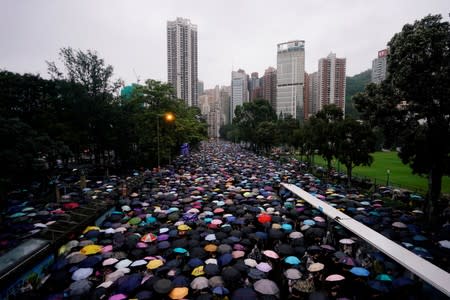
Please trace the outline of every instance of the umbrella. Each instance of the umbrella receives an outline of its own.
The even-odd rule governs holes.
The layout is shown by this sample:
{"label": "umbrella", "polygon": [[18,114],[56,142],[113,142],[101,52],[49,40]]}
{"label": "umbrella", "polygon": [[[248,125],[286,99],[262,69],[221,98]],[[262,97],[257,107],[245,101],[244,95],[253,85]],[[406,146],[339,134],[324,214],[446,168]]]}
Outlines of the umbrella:
{"label": "umbrella", "polygon": [[216,247],[218,246],[213,244],[209,244],[205,246],[204,249],[205,251],[210,252],[216,252],[218,247]]}
{"label": "umbrella", "polygon": [[102,263],[103,267],[104,266],[112,265],[118,262],[119,260],[116,258],[109,258],[105,260]]}
{"label": "umbrella", "polygon": [[212,288],[214,288],[218,286],[223,286],[224,284],[223,280],[221,276],[212,276],[208,281],[209,286]]}
{"label": "umbrella", "polygon": [[221,275],[223,279],[224,280],[228,282],[236,282],[241,279],[241,275],[239,271],[233,267],[228,267],[230,266],[223,268]]}
{"label": "umbrella", "polygon": [[289,256],[284,259],[285,263],[292,265],[297,265],[301,263],[301,260],[297,258],[299,257],[293,256]]}
{"label": "umbrella", "polygon": [[214,288],[212,292],[214,293],[212,294],[221,295],[225,295],[229,294],[229,290],[227,288],[220,286],[218,286]]}
{"label": "umbrella", "polygon": [[308,267],[308,271],[312,272],[316,272],[320,271],[324,269],[324,264],[317,262],[312,264]]}
{"label": "umbrella", "polygon": [[246,265],[252,268],[256,267],[257,263],[258,264],[256,260],[250,258],[246,258],[244,261],[245,265]]}
{"label": "umbrella", "polygon": [[83,247],[79,252],[85,255],[89,255],[94,254],[101,252],[102,248],[103,247],[99,245],[95,245],[91,244],[93,245],[88,245]]}
{"label": "umbrella", "polygon": [[275,252],[272,250],[267,250],[263,251],[263,254],[268,257],[270,258],[277,259],[279,258],[279,255]]}
{"label": "umbrella", "polygon": [[294,280],[300,279],[302,276],[302,275],[298,269],[290,268],[285,271],[284,274],[287,279]]}
{"label": "umbrella", "polygon": [[156,269],[163,265],[165,263],[161,260],[159,259],[155,259],[148,262],[150,263],[147,264],[147,268],[151,270]]}
{"label": "umbrella", "polygon": [[399,277],[401,278],[397,278],[392,281],[392,286],[396,288],[412,285],[414,284],[414,281],[406,277]]}
{"label": "umbrella", "polygon": [[441,247],[448,249],[450,249],[450,241],[448,240],[442,240],[438,242]]}
{"label": "umbrella", "polygon": [[303,237],[303,234],[301,232],[293,231],[295,232],[291,232],[289,235],[290,238],[294,239],[298,239]]}
{"label": "umbrella", "polygon": [[353,258],[349,257],[344,257],[339,260],[339,263],[341,263],[348,266],[355,266],[357,264],[355,260]]}
{"label": "umbrella", "polygon": [[350,271],[351,273],[357,276],[365,277],[369,276],[370,272],[366,269],[361,267],[353,267]]}
{"label": "umbrella", "polygon": [[192,270],[191,275],[196,276],[194,277],[200,276],[205,274],[204,267],[202,264],[201,266],[199,266],[193,269],[193,272]]}
{"label": "umbrella", "polygon": [[389,288],[380,281],[374,280],[368,282],[369,287],[375,290],[380,292],[385,293],[389,292]]}
{"label": "umbrella", "polygon": [[257,299],[257,295],[255,291],[251,288],[245,287],[244,288],[240,288],[234,291],[231,297],[232,300],[255,300]]}
{"label": "umbrella", "polygon": [[73,252],[67,256],[67,260],[69,264],[76,264],[82,261],[87,258],[87,256],[81,253],[77,252]]}
{"label": "umbrella", "polygon": [[132,261],[128,259],[124,259],[115,264],[115,268],[118,269],[126,268],[132,264]]}
{"label": "umbrella", "polygon": [[153,290],[160,294],[166,294],[170,292],[172,290],[173,286],[171,281],[167,279],[160,279],[156,281],[155,281],[153,285]]}
{"label": "umbrella", "polygon": [[82,279],[84,280],[79,280],[72,283],[69,287],[69,292],[70,296],[80,296],[85,294],[90,291],[92,284],[93,283],[86,279]]}
{"label": "umbrella", "polygon": [[265,214],[260,214],[258,218],[258,223],[259,221],[262,225],[263,224],[271,222],[272,218],[271,215]]}
{"label": "umbrella", "polygon": [[339,240],[339,243],[346,245],[350,245],[354,243],[355,241],[351,239],[346,238],[344,239]]}
{"label": "umbrella", "polygon": [[188,294],[189,293],[189,289],[186,287],[176,287],[168,294],[169,298],[176,300],[180,299],[184,299]]}
{"label": "umbrella", "polygon": [[197,277],[191,282],[190,287],[195,290],[201,290],[207,288],[208,288],[208,280],[206,277],[200,276],[202,277]]}
{"label": "umbrella", "polygon": [[157,240],[157,236],[151,233],[146,233],[148,234],[143,235],[140,240],[142,242],[144,242],[149,243]]}
{"label": "umbrella", "polygon": [[260,293],[264,295],[278,295],[279,293],[279,289],[277,285],[274,281],[266,279],[260,279],[254,283],[253,287],[255,291]]}
{"label": "umbrella", "polygon": [[263,279],[267,277],[267,274],[255,268],[252,268],[248,273],[248,277],[253,279],[256,280]]}
{"label": "umbrella", "polygon": [[340,281],[345,279],[345,277],[341,275],[337,274],[333,274],[328,276],[327,276],[325,280],[331,282]]}
{"label": "umbrella", "polygon": [[256,264],[256,268],[261,271],[266,273],[272,270],[272,268],[268,263],[264,262],[260,262],[257,266]]}
{"label": "umbrella", "polygon": [[392,276],[391,276],[387,274],[380,274],[374,279],[381,281],[392,281]]}
{"label": "umbrella", "polygon": [[81,268],[77,270],[72,274],[72,279],[75,281],[82,280],[88,278],[93,272],[93,268]]}
{"label": "umbrella", "polygon": [[399,228],[399,229],[403,229],[407,228],[407,225],[401,222],[394,222],[393,224],[392,222],[392,227]]}

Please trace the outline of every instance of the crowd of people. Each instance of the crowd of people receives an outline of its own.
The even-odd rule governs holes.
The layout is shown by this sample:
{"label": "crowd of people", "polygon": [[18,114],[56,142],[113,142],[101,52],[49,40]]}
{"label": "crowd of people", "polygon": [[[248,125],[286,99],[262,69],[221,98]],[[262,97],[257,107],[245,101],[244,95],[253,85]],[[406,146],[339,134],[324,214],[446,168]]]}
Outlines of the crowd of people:
{"label": "crowd of people", "polygon": [[[89,226],[75,239],[67,242],[59,251],[59,256],[50,269],[50,274],[39,288],[26,293],[27,298],[46,299],[203,299],[228,300],[279,299],[444,299],[445,296],[335,222],[283,187],[284,182],[294,184],[323,200],[345,213],[448,271],[449,243],[450,226],[444,226],[439,233],[425,232],[422,226],[423,212],[417,208],[401,211],[385,206],[382,198],[340,185],[325,182],[304,171],[300,162],[293,160],[282,164],[242,149],[239,145],[222,142],[203,143],[199,151],[178,158],[171,164],[159,170],[141,172],[142,182],[124,193],[117,193],[116,207],[99,226]],[[120,188],[109,184],[109,190]]]}

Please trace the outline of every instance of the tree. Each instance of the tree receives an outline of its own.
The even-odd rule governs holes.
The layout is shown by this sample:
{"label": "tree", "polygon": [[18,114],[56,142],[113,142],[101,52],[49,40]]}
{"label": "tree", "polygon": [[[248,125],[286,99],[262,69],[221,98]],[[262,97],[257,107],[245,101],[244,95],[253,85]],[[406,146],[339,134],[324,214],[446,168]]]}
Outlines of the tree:
{"label": "tree", "polygon": [[355,109],[354,102],[352,99],[353,96],[360,92],[364,92],[365,86],[371,82],[371,76],[373,70],[369,69],[351,77],[346,77],[346,89],[345,102],[346,100],[345,109],[345,116],[349,116],[358,119],[358,111]]}
{"label": "tree", "polygon": [[[376,119],[378,124],[385,128],[385,132],[394,129],[391,124],[396,124],[397,137],[396,142],[400,149],[399,155],[403,162],[411,166],[413,173],[427,175],[429,180],[428,195],[426,205],[426,211],[431,221],[435,211],[435,207],[439,202],[442,180],[442,176],[450,174],[450,57],[450,22],[443,22],[441,15],[430,15],[411,24],[407,24],[389,42],[389,53],[387,62],[389,75],[385,82],[388,87],[381,87],[381,93],[370,86],[364,94],[359,96],[359,109],[363,110],[366,115]],[[385,114],[390,121],[384,124],[380,119],[381,111],[386,104]],[[377,101],[372,105],[365,107],[370,101]]]}
{"label": "tree", "polygon": [[336,156],[340,163],[346,166],[349,186],[351,184],[352,174],[352,169],[356,166],[362,165],[367,166],[371,165],[373,161],[373,157],[369,154],[375,151],[376,138],[371,129],[367,124],[363,124],[351,118],[346,118],[346,119],[338,123],[336,127]]}
{"label": "tree", "polygon": [[271,105],[267,100],[259,99],[251,102],[246,102],[241,106],[237,106],[235,110],[235,116],[233,122],[239,129],[239,135],[243,141],[249,142],[254,150],[256,150],[256,129],[259,123],[266,121],[276,121],[276,114]]}
{"label": "tree", "polygon": [[326,105],[314,116],[310,118],[310,123],[314,132],[313,138],[313,142],[315,149],[317,149],[319,154],[327,161],[327,168],[331,170],[331,163],[334,156],[335,156],[337,139],[336,134],[336,125],[342,121],[343,117],[343,113],[341,109],[335,105]]}

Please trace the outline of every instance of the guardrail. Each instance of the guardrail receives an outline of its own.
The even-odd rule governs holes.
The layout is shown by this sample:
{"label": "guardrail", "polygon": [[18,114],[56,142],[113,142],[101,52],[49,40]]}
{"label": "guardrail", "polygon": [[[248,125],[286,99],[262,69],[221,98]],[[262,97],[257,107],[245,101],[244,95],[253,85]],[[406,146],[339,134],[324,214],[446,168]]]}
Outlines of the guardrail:
{"label": "guardrail", "polygon": [[352,232],[360,238],[379,250],[398,263],[415,274],[434,287],[446,295],[450,297],[450,273],[443,270],[426,260],[403,247],[347,215],[329,205],[325,202],[318,199],[302,189],[292,184],[288,184],[282,183],[283,186],[335,221]]}

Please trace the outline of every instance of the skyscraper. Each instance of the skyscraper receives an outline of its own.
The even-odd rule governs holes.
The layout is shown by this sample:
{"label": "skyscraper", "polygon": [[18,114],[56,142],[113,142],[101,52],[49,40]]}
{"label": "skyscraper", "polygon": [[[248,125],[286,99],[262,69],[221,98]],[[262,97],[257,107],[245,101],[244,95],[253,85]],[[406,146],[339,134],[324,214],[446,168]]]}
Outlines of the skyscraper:
{"label": "skyscraper", "polygon": [[371,82],[374,83],[379,84],[384,80],[386,79],[387,71],[387,61],[388,49],[384,49],[379,51],[378,52],[378,57],[372,61],[372,69]]}
{"label": "skyscraper", "polygon": [[283,117],[290,115],[294,118],[299,119],[303,119],[304,113],[303,93],[304,83],[305,61],[305,42],[302,40],[296,40],[277,45],[277,98],[275,108],[278,116],[283,115]]}
{"label": "skyscraper", "polygon": [[336,58],[336,54],[331,53],[325,58],[320,58],[319,63],[318,77],[319,85],[319,103],[320,105],[319,110],[321,110],[324,105],[334,104],[342,109],[345,114],[345,100],[346,78],[346,58]]}
{"label": "skyscraper", "polygon": [[258,72],[252,72],[251,75],[249,83],[249,97],[250,101],[253,101],[257,99],[262,97],[261,82],[261,80],[258,75]]}
{"label": "skyscraper", "polygon": [[235,108],[239,105],[243,105],[243,103],[248,102],[249,97],[248,92],[248,77],[244,70],[240,69],[237,72],[232,70],[231,93],[231,105],[230,109],[231,109],[230,115],[231,121],[234,117]]}
{"label": "skyscraper", "polygon": [[264,75],[262,79],[263,99],[269,101],[273,109],[276,110],[277,88],[277,71],[274,67],[270,67],[265,70],[265,71]]}
{"label": "skyscraper", "polygon": [[198,106],[198,94],[197,49],[197,25],[191,24],[189,19],[178,18],[174,21],[167,21],[167,36],[168,70],[168,82],[174,87],[177,98],[184,99],[188,106]]}

